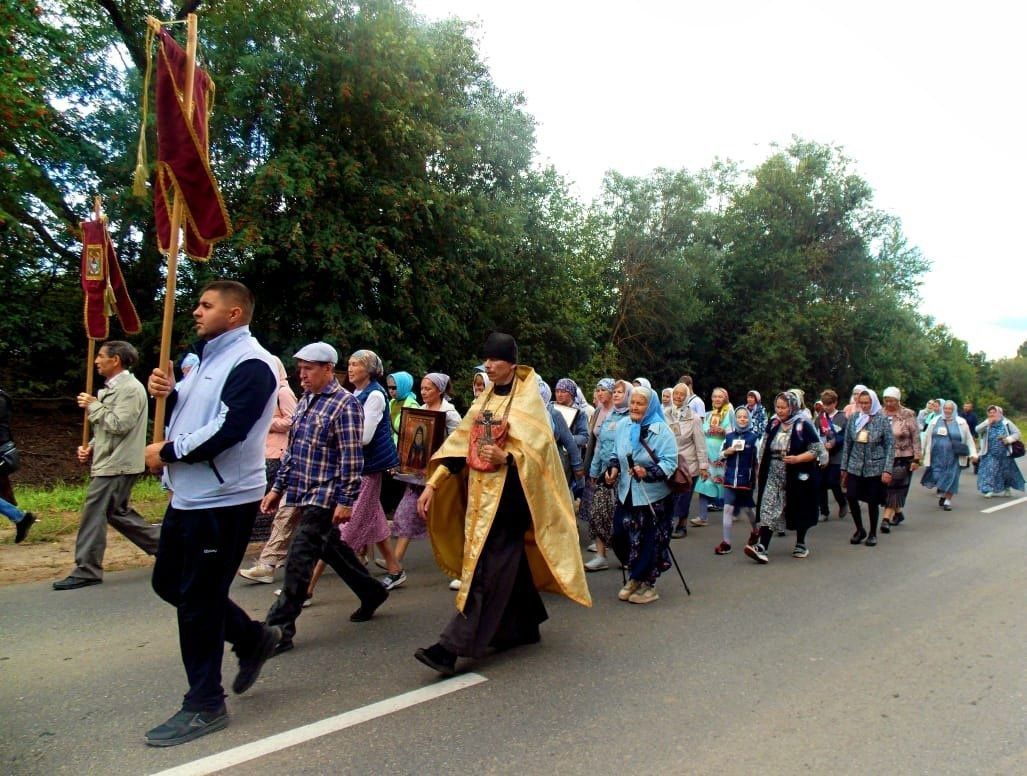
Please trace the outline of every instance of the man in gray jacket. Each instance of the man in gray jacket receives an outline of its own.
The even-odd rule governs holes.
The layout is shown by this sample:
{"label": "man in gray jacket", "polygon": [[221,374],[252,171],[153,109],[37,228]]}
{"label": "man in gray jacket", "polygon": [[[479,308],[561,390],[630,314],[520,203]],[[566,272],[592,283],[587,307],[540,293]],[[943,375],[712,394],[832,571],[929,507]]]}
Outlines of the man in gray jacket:
{"label": "man in gray jacket", "polygon": [[138,361],[137,350],[127,342],[112,340],[101,344],[94,363],[106,383],[96,396],[81,392],[77,398],[78,405],[87,411],[94,435],[89,444],[78,448],[77,455],[81,463],[91,462],[91,479],[83,506],[76,542],[75,568],[68,577],[53,583],[54,590],[68,590],[101,584],[103,572],[102,562],[106,547],[108,523],[148,554],[155,555],[158,545],[161,526],[149,524],[129,503],[132,488],[143,470],[147,425],[147,398],[145,388],[130,371]]}

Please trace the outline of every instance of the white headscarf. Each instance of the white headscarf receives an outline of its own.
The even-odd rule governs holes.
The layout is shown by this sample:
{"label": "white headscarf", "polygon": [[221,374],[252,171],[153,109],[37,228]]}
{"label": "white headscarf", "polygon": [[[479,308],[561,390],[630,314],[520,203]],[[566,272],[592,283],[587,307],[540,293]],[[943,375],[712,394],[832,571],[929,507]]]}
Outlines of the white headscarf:
{"label": "white headscarf", "polygon": [[870,395],[871,399],[871,407],[869,413],[864,413],[861,408],[857,417],[855,429],[858,432],[869,423],[871,417],[877,414],[881,409],[881,404],[875,391],[869,389],[865,389],[860,393],[866,393]]}

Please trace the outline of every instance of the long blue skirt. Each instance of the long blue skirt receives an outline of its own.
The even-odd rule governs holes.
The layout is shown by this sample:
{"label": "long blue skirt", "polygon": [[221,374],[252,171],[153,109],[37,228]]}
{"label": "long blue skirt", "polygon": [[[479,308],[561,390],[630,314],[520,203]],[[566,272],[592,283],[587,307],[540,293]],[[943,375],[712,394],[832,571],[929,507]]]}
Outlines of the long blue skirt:
{"label": "long blue skirt", "polygon": [[954,455],[951,443],[947,437],[936,437],[932,439],[931,454],[931,465],[924,470],[921,481],[922,486],[930,488],[936,488],[939,493],[957,493],[959,488],[960,468],[958,458]]}

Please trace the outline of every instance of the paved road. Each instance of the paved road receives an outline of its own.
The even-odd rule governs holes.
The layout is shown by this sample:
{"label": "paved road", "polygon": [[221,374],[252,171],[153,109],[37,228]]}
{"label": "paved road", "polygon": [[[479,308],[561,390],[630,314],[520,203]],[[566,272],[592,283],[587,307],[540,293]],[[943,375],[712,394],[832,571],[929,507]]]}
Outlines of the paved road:
{"label": "paved road", "polygon": [[[714,557],[718,528],[696,529],[673,545],[695,594],[688,599],[676,577],[663,578],[660,602],[645,608],[617,602],[620,574],[613,570],[589,576],[596,605],[590,610],[547,596],[550,614],[541,645],[498,655],[473,666],[488,681],[231,769],[230,773],[318,774],[325,773],[684,773],[1027,774],[1027,620],[1025,612],[1027,502],[987,515],[979,510],[1002,503],[978,498],[967,476],[955,511],[943,514],[923,489],[915,488],[908,521],[874,548],[848,545],[851,524],[831,520],[811,533],[812,556],[804,562],[790,558],[791,539],[775,539],[768,566],[757,566],[740,554]],[[419,542],[408,557],[411,579],[369,624],[348,623],[355,602],[339,580],[325,576],[313,607],[301,616],[296,650],[271,662],[251,692],[228,700],[233,723],[227,730],[168,751],[144,747],[141,734],[176,709],[184,686],[172,613],[150,590],[145,570],[111,574],[103,586],[57,594],[41,583],[0,589],[0,774],[150,774],[437,682],[412,656],[414,648],[431,643],[451,610],[452,596]],[[256,616],[270,603],[271,587],[237,584],[233,596]],[[737,523],[734,538],[740,547],[746,531]],[[235,675],[230,656],[225,676]]]}

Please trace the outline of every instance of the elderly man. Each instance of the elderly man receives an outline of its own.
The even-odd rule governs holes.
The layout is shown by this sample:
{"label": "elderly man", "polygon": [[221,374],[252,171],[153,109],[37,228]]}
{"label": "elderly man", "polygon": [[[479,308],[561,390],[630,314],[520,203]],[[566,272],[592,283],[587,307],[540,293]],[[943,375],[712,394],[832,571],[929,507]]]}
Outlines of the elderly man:
{"label": "elderly man", "polygon": [[316,342],[306,346],[296,353],[300,382],[305,392],[297,405],[287,447],[274,484],[260,506],[266,514],[274,514],[282,497],[300,513],[298,527],[289,550],[282,592],[267,614],[266,624],[282,627],[283,636],[275,652],[280,653],[292,649],[296,620],[302,610],[315,564],[320,559],[333,568],[362,602],[349,618],[355,622],[367,621],[389,595],[384,587],[371,576],[350,547],[341,540],[339,525],[351,519],[353,505],[359,493],[363,463],[363,408],[355,396],[340,385],[333,372],[339,354],[328,343]]}
{"label": "elderly man", "polygon": [[172,368],[154,370],[147,385],[151,394],[167,397],[168,424],[165,442],[146,447],[146,466],[155,472],[164,467],[166,481],[173,494],[164,519],[152,582],[156,594],[177,608],[180,646],[189,684],[181,710],[145,735],[148,746],[173,746],[226,727],[228,719],[220,672],[226,640],[239,657],[239,671],[231,687],[236,694],[244,692],[254,683],[281,636],[281,631],[254,621],[228,597],[229,587],[241,563],[266,485],[264,458],[265,441],[274,411],[278,380],[274,358],[258,344],[249,329],[255,303],[249,288],[235,281],[221,280],[207,284],[193,313],[196,331],[203,343],[200,361],[188,378],[175,385]]}
{"label": "elderly man", "polygon": [[96,369],[105,380],[105,387],[95,396],[82,392],[77,397],[77,404],[86,410],[94,435],[88,445],[78,447],[77,456],[80,463],[91,462],[91,479],[82,508],[75,553],[76,566],[69,576],[53,583],[54,590],[70,590],[102,583],[108,523],[150,556],[157,552],[161,526],[149,524],[129,503],[132,488],[143,471],[148,416],[146,390],[130,370],[139,362],[136,349],[127,342],[110,340],[100,346],[94,362]]}
{"label": "elderly man", "polygon": [[573,508],[535,372],[530,367],[517,365],[517,345],[512,336],[496,332],[489,337],[484,346],[485,367],[492,386],[476,400],[464,419],[431,460],[435,465],[418,502],[419,513],[427,519],[435,555],[444,571],[461,578],[455,614],[434,645],[416,651],[415,658],[443,675],[453,675],[457,656],[480,658],[488,647],[503,649],[540,641],[539,625],[548,615],[537,589],[558,592],[583,605],[591,605],[581,557]]}

